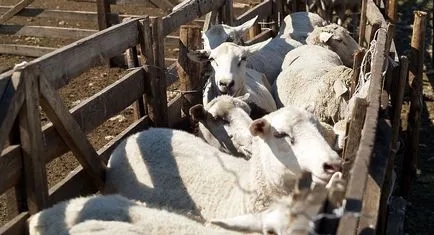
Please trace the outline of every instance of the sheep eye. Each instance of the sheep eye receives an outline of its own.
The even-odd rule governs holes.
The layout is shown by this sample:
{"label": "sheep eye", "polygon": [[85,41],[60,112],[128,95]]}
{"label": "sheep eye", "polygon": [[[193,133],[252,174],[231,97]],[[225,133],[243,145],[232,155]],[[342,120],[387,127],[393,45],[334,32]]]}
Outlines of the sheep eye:
{"label": "sheep eye", "polygon": [[289,137],[288,136],[288,134],[283,132],[274,132],[274,137],[279,138]]}
{"label": "sheep eye", "polygon": [[265,232],[269,235],[276,235],[276,233],[271,229],[270,229]]}
{"label": "sheep eye", "polygon": [[246,61],[246,57],[242,57],[238,63],[238,66],[241,66],[242,62]]}

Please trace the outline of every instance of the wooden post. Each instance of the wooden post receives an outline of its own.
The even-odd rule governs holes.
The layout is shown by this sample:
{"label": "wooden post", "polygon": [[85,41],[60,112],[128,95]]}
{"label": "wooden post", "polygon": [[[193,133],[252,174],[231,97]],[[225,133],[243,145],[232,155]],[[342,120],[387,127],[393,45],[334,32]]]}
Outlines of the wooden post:
{"label": "wooden post", "polygon": [[109,14],[110,16],[111,11],[110,8],[110,4],[108,0],[96,0],[98,17],[98,24],[99,30],[102,30],[107,28],[111,26],[110,19]]}
{"label": "wooden post", "polygon": [[166,66],[165,68],[164,53],[164,44],[163,29],[162,20],[159,16],[151,19],[152,38],[153,64],[156,70],[154,75],[151,79],[151,86],[152,98],[148,102],[150,103],[150,107],[148,107],[149,115],[150,118],[153,122],[156,127],[167,127],[168,125],[167,95],[166,91],[167,85],[165,74]]}
{"label": "wooden post", "polygon": [[190,107],[196,104],[201,103],[202,99],[202,88],[204,84],[202,80],[202,67],[200,63],[196,63],[192,61],[187,57],[187,53],[191,50],[196,50],[200,49],[201,41],[201,28],[197,26],[189,25],[182,25],[180,31],[179,53],[177,65],[177,71],[180,81],[180,88],[183,93],[184,101],[183,100],[182,110],[184,115],[188,116]]}
{"label": "wooden post", "polygon": [[251,40],[259,34],[261,33],[261,26],[257,23],[255,23],[249,30],[249,40]]}
{"label": "wooden post", "polygon": [[[128,68],[132,68],[139,67],[139,63],[136,46],[135,46],[128,49],[127,48],[126,54],[127,64]],[[142,117],[146,115],[146,113],[144,101],[144,97],[142,97],[137,100],[133,105],[134,116],[134,120],[138,120]]]}
{"label": "wooden post", "polygon": [[419,135],[421,120],[422,105],[423,85],[423,79],[422,75],[423,71],[424,47],[425,31],[425,20],[427,13],[420,11],[415,11],[415,17],[413,27],[413,31],[411,43],[411,50],[408,79],[410,90],[410,110],[408,116],[407,135],[408,139],[407,140],[408,146],[405,153],[403,165],[402,192],[407,197],[414,177],[415,178],[417,169],[419,152]]}
{"label": "wooden post", "polygon": [[10,9],[5,13],[2,15],[0,15],[0,25],[4,23],[8,20],[14,16],[27,6],[31,4],[34,0],[21,0],[20,2],[16,4]]}
{"label": "wooden post", "polygon": [[211,25],[215,24],[217,15],[219,13],[216,11],[212,11],[210,12],[206,15],[203,27],[203,31],[206,32],[211,26]]}
{"label": "wooden post", "polygon": [[223,19],[223,23],[227,24],[232,26],[233,24],[233,0],[226,0],[225,3],[222,8]]}
{"label": "wooden post", "polygon": [[14,73],[14,77],[19,72],[24,83],[26,96],[25,103],[20,112],[19,119],[20,136],[23,158],[28,208],[30,213],[33,214],[47,207],[48,205],[48,188],[45,163],[42,153],[42,137],[39,104],[39,85],[38,78],[33,69],[29,70],[22,70]]}
{"label": "wooden post", "polygon": [[344,162],[342,168],[343,179],[347,180],[350,173],[349,173],[353,166],[356,155],[359,148],[360,141],[361,137],[361,131],[363,127],[365,118],[366,110],[368,104],[366,100],[361,98],[356,98],[354,105],[347,135],[346,134],[347,140],[345,146],[344,156],[343,154]]}
{"label": "wooden post", "polygon": [[372,42],[373,38],[374,39],[376,31],[381,27],[381,22],[375,22],[374,24],[373,22],[371,29],[369,37],[369,39],[368,43]]}
{"label": "wooden post", "polygon": [[350,82],[350,97],[352,97],[354,93],[357,86],[361,68],[361,64],[364,56],[365,54],[365,49],[361,49],[357,51],[356,51],[354,56],[353,65],[353,75]]}
{"label": "wooden post", "polygon": [[358,41],[360,46],[364,46],[366,29],[367,18],[366,14],[367,6],[367,1],[369,0],[362,0],[361,13],[360,19],[359,34],[359,41]]}
{"label": "wooden post", "polygon": [[392,23],[392,24],[396,24],[397,18],[397,13],[398,1],[396,0],[388,0],[387,15],[388,21]]}

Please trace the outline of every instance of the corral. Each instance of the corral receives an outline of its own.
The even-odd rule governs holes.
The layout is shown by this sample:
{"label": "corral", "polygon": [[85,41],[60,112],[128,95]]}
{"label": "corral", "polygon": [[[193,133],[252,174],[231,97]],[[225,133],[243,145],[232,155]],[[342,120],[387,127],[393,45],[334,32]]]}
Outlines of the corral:
{"label": "corral", "polygon": [[[202,84],[194,80],[195,76],[180,76],[181,92],[167,103],[166,88],[177,80],[175,65],[166,69],[165,57],[168,53],[162,40],[184,25],[209,12],[213,12],[204,22],[217,16],[217,21],[236,25],[242,23],[256,15],[270,24],[271,28],[265,30],[249,43],[262,40],[272,35],[289,9],[296,9],[296,4],[289,8],[280,1],[265,1],[234,19],[232,1],[195,1],[163,17],[142,17],[126,16],[122,23],[99,32],[91,31],[88,36],[58,50],[48,49],[49,53],[29,62],[26,66],[3,73],[0,78],[2,91],[0,144],[4,149],[0,160],[1,174],[0,189],[2,193],[13,187],[16,196],[8,194],[8,212],[14,203],[17,215],[0,230],[6,234],[23,233],[25,221],[29,215],[54,203],[74,196],[95,193],[104,183],[102,161],[106,162],[111,152],[121,140],[130,134],[151,126],[164,126],[175,127],[188,120],[182,111],[192,98],[185,91],[199,89]],[[336,233],[341,234],[384,231],[387,196],[391,181],[392,167],[399,128],[399,121],[404,85],[407,74],[407,58],[398,58],[393,41],[393,26],[389,25],[373,1],[363,1],[367,11],[362,10],[359,44],[367,47],[372,40],[377,41],[371,68],[372,82],[367,101],[360,101],[348,127],[348,138],[344,152],[345,161],[344,172],[348,177],[348,185],[345,197],[345,210]],[[94,66],[108,63],[109,59],[126,52],[129,58],[126,65],[131,68],[120,80],[98,92],[68,111],[56,91],[71,82],[74,78]],[[134,121],[100,150],[96,151],[85,135],[107,120],[134,103]],[[45,164],[71,149],[82,165],[53,187],[48,188]],[[413,102],[414,122],[416,136],[421,94],[421,68],[413,65],[410,75],[415,77]],[[197,43],[188,41],[188,33],[183,36],[182,31],[194,31],[196,27],[183,27],[180,37],[183,44],[191,49],[195,49]],[[40,125],[38,104],[52,124]],[[389,20],[394,22],[396,9],[392,7],[388,9]],[[181,46],[179,63],[183,66],[185,55]],[[356,69],[363,55],[355,55]],[[329,229],[329,221],[325,220],[320,227]],[[34,56],[43,55],[38,48]],[[318,212],[327,212],[324,205]],[[413,145],[417,146],[418,142],[416,137]],[[174,35],[170,40],[179,40]],[[96,13],[91,17],[96,21]],[[187,69],[187,74],[194,74]],[[355,169],[349,174],[351,168]]]}

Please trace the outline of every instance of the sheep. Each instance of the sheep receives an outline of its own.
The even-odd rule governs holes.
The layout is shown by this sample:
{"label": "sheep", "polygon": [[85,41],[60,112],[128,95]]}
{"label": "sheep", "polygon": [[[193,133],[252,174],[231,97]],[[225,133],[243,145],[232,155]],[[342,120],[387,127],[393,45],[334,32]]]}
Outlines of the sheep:
{"label": "sheep", "polygon": [[[281,66],[285,56],[288,52],[297,47],[302,45],[310,32],[312,31],[314,26],[324,26],[325,22],[317,14],[304,12],[297,12],[286,16],[282,25],[281,30],[277,36],[257,53],[247,59],[247,67],[254,69],[265,74],[270,84],[273,84],[278,75],[281,71]],[[204,51],[209,51],[220,45],[228,40],[233,41],[234,43],[242,45],[242,35],[253,25],[258,16],[248,21],[240,26],[234,27],[222,24],[213,26],[203,34],[204,46]],[[231,38],[231,35],[236,35]]]}
{"label": "sheep", "polygon": [[[190,108],[189,113],[193,120],[198,122],[198,132],[199,136],[212,146],[216,147],[220,150],[238,157],[243,157],[248,160],[252,155],[252,144],[253,138],[249,131],[249,125],[254,121],[249,117],[250,111],[250,107],[244,101],[246,97],[233,97],[226,95],[222,95],[217,97],[205,106],[198,104]],[[317,127],[320,133],[334,150],[341,150],[337,146],[338,137],[334,128],[325,123],[317,123]],[[306,105],[305,109],[313,113],[312,107]]]}
{"label": "sheep", "polygon": [[218,96],[206,105],[198,104],[190,108],[189,113],[193,120],[198,122],[198,135],[211,145],[216,147],[220,150],[238,157],[243,157],[246,159],[250,159],[252,154],[252,137],[249,131],[249,126],[253,120],[249,117],[251,110],[248,104],[244,101],[249,94],[247,94],[242,97],[234,97],[226,95]]}
{"label": "sheep", "polygon": [[190,54],[190,57],[196,60],[209,60],[213,69],[213,73],[210,77],[205,87],[203,97],[203,104],[205,105],[218,95],[227,94],[233,96],[241,96],[247,93],[250,94],[246,102],[253,107],[252,118],[260,117],[277,109],[273,98],[269,89],[270,86],[264,76],[264,75],[254,70],[246,68],[246,59],[265,46],[270,40],[249,46],[242,46],[227,42],[223,43],[209,52],[199,55],[206,58],[199,59]]}
{"label": "sheep", "polygon": [[240,234],[236,232],[217,230],[181,215],[162,209],[149,208],[142,202],[130,200],[120,195],[112,195],[102,196],[92,195],[94,196],[80,197],[59,203],[32,216],[29,220],[29,235],[92,234],[117,234],[121,235],[132,234],[217,234],[221,235],[226,234]]}
{"label": "sheep", "polygon": [[278,106],[295,105],[302,106],[308,104],[312,105],[316,116],[323,122],[333,124],[345,118],[347,105],[349,99],[348,94],[349,83],[353,73],[352,69],[343,66],[339,56],[334,52],[319,46],[311,45],[304,45],[288,53],[282,66],[282,72],[277,79],[273,87],[272,92]]}
{"label": "sheep", "polygon": [[332,24],[322,27],[316,27],[309,35],[306,40],[307,45],[318,45],[329,49],[333,51],[338,54],[342,61],[345,66],[352,68],[353,66],[353,60],[355,52],[361,49],[359,45],[345,28],[336,24]]}
{"label": "sheep", "polygon": [[284,20],[281,24],[279,34],[282,37],[289,37],[300,42],[305,45],[306,39],[308,36],[314,29],[316,27],[326,26],[327,25],[326,21],[317,14],[310,12],[294,12],[284,18]]}
{"label": "sheep", "polygon": [[328,145],[317,129],[318,120],[309,112],[293,106],[287,106],[252,122],[249,126],[250,133],[254,136],[252,146],[252,157],[249,161],[226,154],[207,144],[200,138],[186,132],[161,128],[152,128],[129,137],[116,148],[110,157],[106,174],[106,187],[128,198],[146,202],[148,206],[169,208],[198,219],[226,218],[265,209],[270,203],[272,197],[286,195],[291,191],[296,176],[303,168],[312,171],[312,180],[319,184],[325,184],[336,171],[340,170],[341,159]]}

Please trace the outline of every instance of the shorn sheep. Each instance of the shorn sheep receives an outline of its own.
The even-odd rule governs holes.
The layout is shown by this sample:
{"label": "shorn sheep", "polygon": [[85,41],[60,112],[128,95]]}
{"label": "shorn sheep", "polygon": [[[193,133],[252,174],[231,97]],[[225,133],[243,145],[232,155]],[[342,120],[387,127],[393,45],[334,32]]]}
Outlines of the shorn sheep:
{"label": "shorn sheep", "polygon": [[[297,12],[286,16],[280,32],[277,36],[257,53],[247,59],[247,67],[265,74],[270,84],[273,84],[281,70],[281,65],[286,54],[291,50],[303,44],[308,35],[314,28],[314,26],[324,26],[326,22],[317,15],[313,13],[301,12]],[[237,44],[243,44],[240,35],[246,34],[244,33],[253,25],[257,18],[257,16],[242,25],[242,27],[238,26],[235,27],[222,24],[213,26],[203,34],[204,44],[204,50],[209,51],[226,41],[232,41]],[[231,34],[226,33],[230,30]],[[237,35],[232,37],[229,35]]]}
{"label": "shorn sheep", "polygon": [[348,91],[349,84],[353,71],[349,68],[343,65],[338,55],[332,51],[319,46],[308,45],[304,45],[288,53],[282,66],[282,72],[273,86],[273,95],[279,108],[280,107],[290,105],[304,106],[309,103],[313,108],[313,111],[320,121],[333,124],[345,118],[349,98]]}
{"label": "shorn sheep", "polygon": [[[252,155],[252,143],[254,137],[250,134],[249,127],[253,120],[249,117],[250,109],[247,103],[244,102],[245,97],[234,97],[223,95],[217,97],[205,106],[198,104],[190,108],[189,112],[191,117],[198,122],[198,128],[199,136],[204,139],[207,143],[235,156],[242,157],[246,159],[250,159]],[[324,123],[316,122],[316,126],[321,134],[333,149],[340,150],[336,146],[337,137],[334,128]],[[313,110],[310,106],[306,106],[305,109],[313,113]]]}
{"label": "shorn sheep", "polygon": [[157,207],[165,207],[180,211],[185,214],[199,219],[226,218],[265,209],[270,203],[272,197],[286,195],[292,190],[295,175],[303,169],[312,171],[312,177],[315,183],[327,183],[333,173],[339,170],[341,161],[336,152],[331,149],[319,132],[316,126],[317,119],[309,112],[289,105],[252,122],[249,127],[251,133],[254,137],[252,147],[253,157],[248,161],[228,155],[209,145],[199,138],[189,133],[174,130],[154,128],[131,136],[119,145],[110,157],[106,177],[106,186],[129,198],[146,202],[148,206]]}
{"label": "shorn sheep", "polygon": [[[261,233],[265,235],[270,233],[282,235],[289,234],[292,228],[301,222],[305,224],[306,215],[313,216],[308,208],[316,206],[315,201],[307,200],[303,201],[302,217],[295,213],[291,213],[296,206],[292,197],[298,197],[303,190],[297,187],[295,194],[274,200],[270,207],[258,213],[241,214],[231,218],[216,218],[203,224],[176,213],[160,208],[148,208],[145,203],[128,199],[119,195],[109,195],[105,196],[97,195],[76,198],[61,202],[30,217],[28,221],[29,235],[82,235],[86,234],[99,235],[107,234],[118,235],[161,234],[208,234],[212,235],[223,234],[244,234],[236,231]],[[326,188],[340,180],[340,173],[335,173]],[[311,177],[310,172],[303,172],[299,180],[308,181]],[[210,224],[209,222],[218,226],[235,231],[224,230]],[[323,187],[318,185],[314,187]]]}
{"label": "shorn sheep", "polygon": [[248,104],[244,101],[249,94],[247,94],[242,97],[234,97],[226,95],[222,95],[215,98],[210,102],[204,106],[202,104],[198,104],[190,108],[189,113],[193,120],[198,122],[198,128],[199,136],[203,138],[207,143],[220,149],[220,150],[233,155],[250,159],[252,154],[252,142],[253,138],[249,131],[249,125],[251,124],[252,120],[249,115],[251,110]]}
{"label": "shorn sheep", "polygon": [[207,227],[200,223],[178,214],[161,209],[149,208],[143,203],[136,201],[130,200],[119,195],[110,195],[108,196],[94,196],[82,197],[73,199],[59,203],[52,207],[36,214],[29,219],[29,235],[36,235],[97,234],[117,234],[121,235],[144,234],[213,234],[217,235],[230,234],[239,234],[239,233],[228,231],[218,231],[214,228]]}
{"label": "shorn sheep", "polygon": [[[260,117],[277,109],[273,98],[269,89],[270,85],[264,77],[264,75],[246,67],[246,59],[251,56],[266,45],[270,40],[266,41],[249,46],[242,46],[227,42],[224,43],[212,50],[203,54],[190,54],[190,57],[202,61],[210,61],[213,71],[205,88],[203,96],[203,104],[206,104],[219,95],[226,94],[233,96],[241,96],[247,93],[250,94],[246,101],[252,108],[252,117]],[[194,57],[195,55],[200,57]]]}
{"label": "shorn sheep", "polygon": [[322,27],[316,27],[309,35],[306,40],[308,45],[318,45],[324,47],[333,51],[338,54],[342,61],[345,66],[352,68],[353,64],[354,53],[361,49],[358,44],[350,34],[348,30],[343,27],[336,24],[332,24]]}

